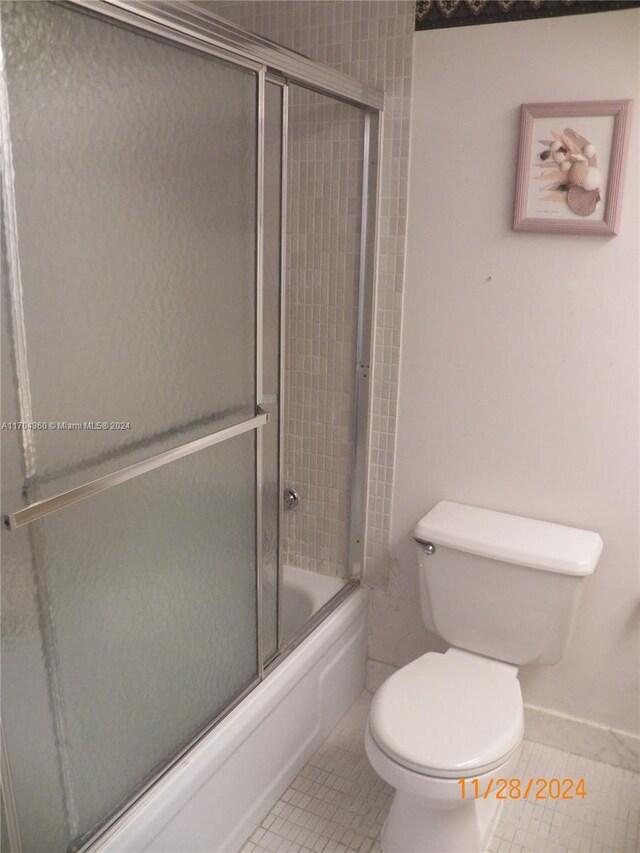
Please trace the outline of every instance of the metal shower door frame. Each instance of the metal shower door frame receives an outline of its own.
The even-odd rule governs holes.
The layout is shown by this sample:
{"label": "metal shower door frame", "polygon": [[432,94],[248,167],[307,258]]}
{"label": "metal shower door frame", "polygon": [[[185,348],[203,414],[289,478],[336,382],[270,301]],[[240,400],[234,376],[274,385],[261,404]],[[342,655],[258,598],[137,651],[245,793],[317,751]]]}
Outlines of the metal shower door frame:
{"label": "metal shower door frame", "polygon": [[[201,52],[257,73],[256,238],[256,414],[253,419],[123,469],[72,490],[17,510],[2,519],[8,531],[153,469],[245,431],[256,431],[256,563],[257,677],[228,707],[106,822],[80,850],[95,850],[115,828],[119,820],[136,803],[231,711],[304,640],[306,636],[358,586],[363,575],[366,547],[367,483],[371,410],[371,384],[373,363],[376,263],[377,209],[382,121],[383,93],[344,74],[261,37],[245,31],[202,9],[197,3],[162,0],[62,0],[61,5],[96,16],[104,20]],[[260,407],[263,391],[263,249],[264,245],[265,91],[267,81],[283,86],[280,209],[280,300],[279,475],[281,492],[283,477],[284,376],[285,372],[284,331],[286,271],[288,108],[289,84],[294,84],[362,109],[365,117],[359,273],[357,347],[354,375],[356,397],[351,474],[348,583],[285,644],[282,632],[282,561],[278,558],[278,651],[266,662],[264,656],[262,549],[262,513],[263,485],[261,428],[268,418]],[[282,542],[282,507],[279,502],[279,541]]]}
{"label": "metal shower door frame", "polygon": [[[348,580],[363,578],[366,549],[367,477],[369,451],[370,393],[373,364],[373,321],[375,309],[375,284],[376,230],[383,93],[261,37],[247,32],[190,2],[169,2],[165,0],[64,0],[61,4],[217,57],[255,72],[257,77],[256,250],[256,417],[242,425],[245,429],[256,429],[257,485],[257,524],[256,535],[258,575],[261,569],[262,527],[262,436],[258,427],[264,424],[260,407],[263,394],[263,301],[264,279],[263,261],[265,212],[264,205],[265,91],[266,81],[283,85],[282,118],[280,299],[281,303],[279,424],[284,422],[284,338],[288,121],[288,88],[291,83],[362,109],[365,117],[363,163],[356,365],[354,371],[356,400],[353,433]],[[3,527],[10,530],[168,462],[237,434],[231,428],[193,443],[193,448],[179,448],[144,461],[122,471],[118,471],[73,490],[33,504],[4,516]],[[259,675],[263,676],[262,583],[258,578],[258,617]],[[278,651],[282,651],[281,615],[279,611]],[[282,440],[280,446],[280,478],[282,483]]]}

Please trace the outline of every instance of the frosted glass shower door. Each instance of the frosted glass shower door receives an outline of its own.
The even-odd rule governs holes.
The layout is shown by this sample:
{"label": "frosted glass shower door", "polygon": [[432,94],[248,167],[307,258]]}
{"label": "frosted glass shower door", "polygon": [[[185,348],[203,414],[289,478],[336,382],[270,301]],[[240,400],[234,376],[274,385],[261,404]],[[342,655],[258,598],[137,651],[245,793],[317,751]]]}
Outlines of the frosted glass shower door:
{"label": "frosted glass shower door", "polygon": [[[11,145],[5,150],[7,209],[15,209],[15,221],[5,221],[3,422],[34,421],[36,428],[6,430],[3,445],[3,511],[16,510],[256,417],[256,238],[257,74],[253,71],[52,3],[2,3],[2,33]],[[85,840],[258,677],[256,505],[256,433],[253,429],[144,474],[3,535],[3,714],[22,851],[63,851]]]}

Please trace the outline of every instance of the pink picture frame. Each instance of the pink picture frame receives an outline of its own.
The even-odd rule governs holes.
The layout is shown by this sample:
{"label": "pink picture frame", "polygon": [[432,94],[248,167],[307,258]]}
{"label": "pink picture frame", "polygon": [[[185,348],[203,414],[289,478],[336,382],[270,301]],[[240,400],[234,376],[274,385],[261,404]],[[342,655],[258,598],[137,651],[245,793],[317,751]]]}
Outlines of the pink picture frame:
{"label": "pink picture frame", "polygon": [[624,173],[631,121],[632,101],[628,100],[596,101],[523,104],[521,108],[520,134],[513,225],[515,231],[603,235],[616,235],[619,229]]}

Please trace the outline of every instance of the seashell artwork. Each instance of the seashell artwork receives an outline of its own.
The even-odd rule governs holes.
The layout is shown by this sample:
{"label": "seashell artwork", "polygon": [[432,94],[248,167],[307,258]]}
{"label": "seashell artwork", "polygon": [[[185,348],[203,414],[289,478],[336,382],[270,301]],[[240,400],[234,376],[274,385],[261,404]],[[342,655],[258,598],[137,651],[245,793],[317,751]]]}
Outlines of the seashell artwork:
{"label": "seashell artwork", "polygon": [[567,195],[567,204],[573,212],[581,216],[588,216],[595,212],[597,204],[600,200],[600,194],[598,189],[586,190],[581,186],[571,185],[568,190]]}
{"label": "seashell artwork", "polygon": [[618,233],[621,214],[621,199],[631,124],[632,100],[608,100],[604,101],[577,101],[522,104],[520,112],[520,138],[514,200],[513,231],[550,232],[573,234],[606,235]]}
{"label": "seashell artwork", "polygon": [[594,166],[590,166],[588,169],[587,174],[582,184],[583,188],[587,190],[599,189],[602,184],[602,177],[598,169]]}
{"label": "seashell artwork", "polygon": [[573,163],[567,173],[567,179],[570,184],[583,185],[589,171],[589,167],[587,161],[584,159]]}
{"label": "seashell artwork", "polygon": [[[540,200],[560,204],[567,204],[572,211],[581,216],[588,216],[592,214],[601,198],[600,189],[602,182],[602,177],[596,166],[596,148],[591,142],[572,128],[565,128],[561,131],[551,129],[549,139],[538,141],[545,147],[539,153],[541,169],[535,179],[544,183],[539,184]],[[554,171],[545,171],[549,166],[555,167]]]}

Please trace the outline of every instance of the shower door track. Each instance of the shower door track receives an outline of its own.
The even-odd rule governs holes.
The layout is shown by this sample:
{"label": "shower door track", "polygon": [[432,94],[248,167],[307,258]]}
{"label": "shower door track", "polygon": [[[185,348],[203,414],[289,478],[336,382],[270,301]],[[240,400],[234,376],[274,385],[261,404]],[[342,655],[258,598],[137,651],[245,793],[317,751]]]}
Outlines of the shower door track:
{"label": "shower door track", "polygon": [[358,106],[381,112],[384,105],[383,92],[335,69],[324,65],[268,39],[244,30],[221,17],[202,9],[198,3],[190,0],[60,0],[61,5],[83,9],[88,12],[165,37],[172,41],[188,45],[250,68],[262,67],[285,77],[288,81]]}

